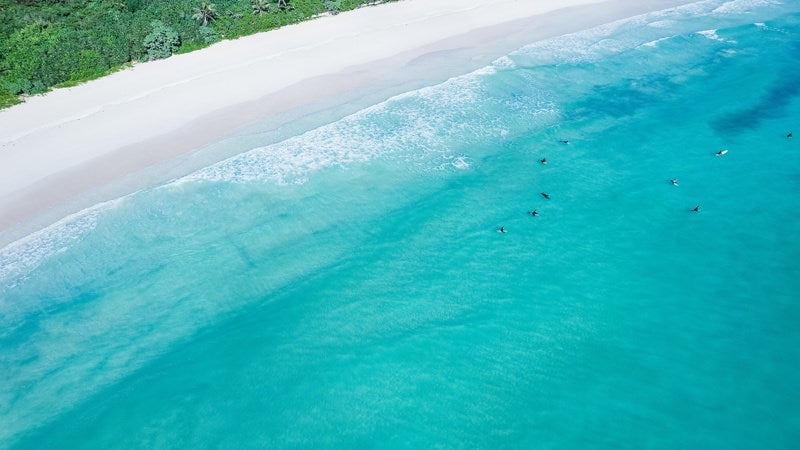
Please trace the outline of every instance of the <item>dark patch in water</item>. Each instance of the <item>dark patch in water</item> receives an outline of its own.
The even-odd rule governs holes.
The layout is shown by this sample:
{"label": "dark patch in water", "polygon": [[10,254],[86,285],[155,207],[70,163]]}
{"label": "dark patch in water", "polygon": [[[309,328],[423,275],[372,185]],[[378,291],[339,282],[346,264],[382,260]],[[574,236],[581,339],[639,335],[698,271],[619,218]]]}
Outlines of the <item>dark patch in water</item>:
{"label": "dark patch in water", "polygon": [[623,80],[620,84],[595,86],[589,96],[575,105],[574,112],[578,118],[588,118],[600,116],[609,116],[613,118],[619,118],[635,114],[641,108],[650,105],[657,100],[663,100],[664,96],[673,90],[673,84],[664,76],[651,76],[643,79],[631,79]]}
{"label": "dark patch in water", "polygon": [[800,79],[797,68],[800,63],[800,43],[794,43],[789,50],[784,53],[788,60],[780,61],[784,68],[777,81],[761,100],[751,107],[731,113],[711,122],[712,129],[720,133],[737,133],[756,128],[764,120],[783,116],[786,107],[796,96],[800,95]]}
{"label": "dark patch in water", "polygon": [[746,109],[729,114],[711,123],[713,129],[719,133],[726,134],[738,133],[758,127],[763,120],[784,116],[784,110],[794,97],[800,94],[800,80],[795,73],[787,73],[782,74],[780,79],[758,103]]}

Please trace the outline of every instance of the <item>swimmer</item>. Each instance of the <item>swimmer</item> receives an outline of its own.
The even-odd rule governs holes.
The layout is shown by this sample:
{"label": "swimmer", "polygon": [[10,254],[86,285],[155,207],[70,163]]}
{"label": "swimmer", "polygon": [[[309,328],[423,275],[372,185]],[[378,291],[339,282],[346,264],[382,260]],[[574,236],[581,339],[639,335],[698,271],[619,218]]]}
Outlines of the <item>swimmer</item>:
{"label": "swimmer", "polygon": [[506,233],[506,231],[504,227],[505,226],[501,226],[497,231],[500,233]]}
{"label": "swimmer", "polygon": [[699,205],[697,206],[690,211],[692,212],[699,213],[700,211],[700,207]]}
{"label": "swimmer", "polygon": [[535,209],[529,213],[534,217],[538,217],[539,215],[538,211]]}
{"label": "swimmer", "polygon": [[794,136],[793,135],[790,131],[790,133],[788,133],[786,137],[789,139],[790,139]]}
{"label": "swimmer", "polygon": [[569,144],[569,141],[567,140],[560,140],[561,143],[567,145],[565,144]]}
{"label": "swimmer", "polygon": [[670,180],[673,186],[678,186],[678,179],[672,179]]}
{"label": "swimmer", "polygon": [[716,153],[716,156],[722,156],[728,153],[728,150],[726,149],[722,150],[721,150]]}
{"label": "swimmer", "polygon": [[548,162],[546,158],[544,158],[539,161],[539,162],[544,165],[546,165]]}
{"label": "swimmer", "polygon": [[543,196],[544,198],[549,200],[550,199],[550,195],[544,192],[541,193],[542,198]]}

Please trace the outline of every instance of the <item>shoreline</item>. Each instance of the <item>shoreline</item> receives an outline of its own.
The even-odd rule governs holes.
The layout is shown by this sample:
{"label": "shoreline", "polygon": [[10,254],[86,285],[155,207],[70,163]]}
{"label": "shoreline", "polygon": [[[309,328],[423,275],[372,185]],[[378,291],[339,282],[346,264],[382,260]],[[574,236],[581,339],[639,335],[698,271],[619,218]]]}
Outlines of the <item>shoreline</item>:
{"label": "shoreline", "polygon": [[501,56],[529,44],[633,16],[695,2],[691,0],[646,0],[630,6],[623,0],[579,0],[534,2],[515,0],[472,0],[468,5],[456,0],[405,0],[321,18],[232,41],[224,41],[203,50],[143,64],[91,82],[28,99],[25,103],[0,111],[0,248],[90,206],[161,184],[251,148],[226,145],[255,125],[274,134],[275,142],[398,95],[485,67]]}

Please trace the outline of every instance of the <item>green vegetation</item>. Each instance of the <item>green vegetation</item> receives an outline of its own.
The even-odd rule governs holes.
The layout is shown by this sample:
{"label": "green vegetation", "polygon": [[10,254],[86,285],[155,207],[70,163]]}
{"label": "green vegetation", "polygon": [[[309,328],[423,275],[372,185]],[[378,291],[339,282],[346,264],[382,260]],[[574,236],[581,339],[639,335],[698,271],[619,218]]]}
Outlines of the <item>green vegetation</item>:
{"label": "green vegetation", "polygon": [[180,46],[180,38],[177,32],[172,29],[159,20],[155,20],[151,22],[152,31],[144,38],[144,44],[147,51],[147,59],[152,60],[164,58],[171,56]]}
{"label": "green vegetation", "polygon": [[215,20],[216,20],[217,14],[216,8],[215,4],[204,1],[200,4],[197,10],[193,16],[194,19],[199,22],[201,26],[205,27]]}
{"label": "green vegetation", "polygon": [[0,108],[5,108],[11,106],[15,104],[20,103],[20,100],[14,95],[0,89]]}
{"label": "green vegetation", "polygon": [[340,2],[339,0],[323,0],[323,4],[327,11],[334,15],[338,13],[341,7]]}
{"label": "green vegetation", "polygon": [[374,0],[191,0],[0,0],[0,109],[19,102],[19,95],[37,94],[58,86],[70,86],[111,73],[132,62],[153,60],[202,48],[221,39],[232,39],[302,21],[326,12],[335,13],[379,2]]}

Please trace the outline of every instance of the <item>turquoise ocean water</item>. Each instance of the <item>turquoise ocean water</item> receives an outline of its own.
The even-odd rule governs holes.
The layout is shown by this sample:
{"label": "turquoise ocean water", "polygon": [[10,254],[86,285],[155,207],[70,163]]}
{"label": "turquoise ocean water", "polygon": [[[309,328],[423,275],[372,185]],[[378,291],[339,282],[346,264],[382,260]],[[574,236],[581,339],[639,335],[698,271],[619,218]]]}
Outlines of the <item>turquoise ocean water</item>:
{"label": "turquoise ocean water", "polygon": [[0,251],[0,448],[437,448],[791,449],[800,445],[800,1],[708,0],[529,45],[476,72],[398,97],[279,143],[242,149],[244,153],[181,179],[90,209]]}

